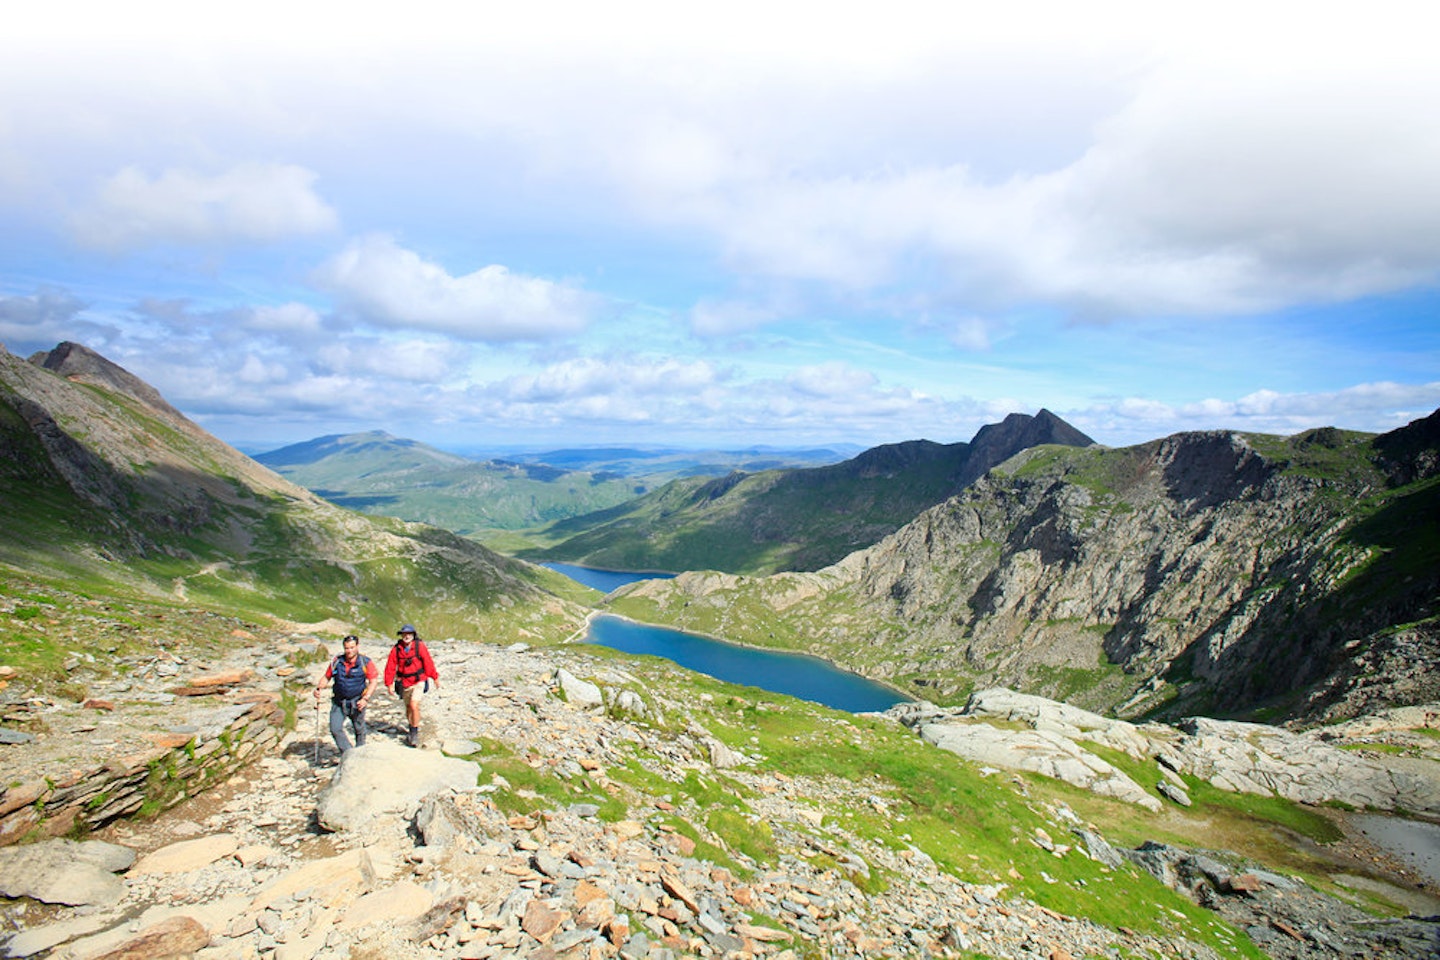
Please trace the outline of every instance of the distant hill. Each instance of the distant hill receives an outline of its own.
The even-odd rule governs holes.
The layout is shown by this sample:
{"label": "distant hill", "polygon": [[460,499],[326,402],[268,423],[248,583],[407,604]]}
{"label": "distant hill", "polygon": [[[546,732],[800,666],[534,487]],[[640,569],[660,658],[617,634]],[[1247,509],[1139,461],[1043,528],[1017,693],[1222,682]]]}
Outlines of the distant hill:
{"label": "distant hill", "polygon": [[327,436],[257,455],[255,459],[291,480],[337,504],[367,513],[430,523],[466,536],[482,535],[487,531],[523,529],[610,507],[649,491],[647,483],[610,474],[562,469],[549,465],[499,461],[477,461],[382,432]]}
{"label": "distant hill", "polygon": [[926,510],[887,538],[820,571],[757,578],[698,572],[623,588],[615,609],[642,620],[815,654],[934,701],[956,703],[981,686],[1002,685],[1124,715],[1231,715],[1330,721],[1440,698],[1440,412],[1381,436],[1322,427],[1288,438],[1220,431],[1186,433],[1124,449],[1048,445],[1019,452],[957,495]]}
{"label": "distant hill", "polygon": [[432,634],[467,626],[496,637],[568,633],[577,621],[576,610],[546,590],[560,578],[435,527],[361,515],[333,505],[228,447],[177,412],[150,387],[104,357],[76,344],[66,343],[24,361],[0,348],[0,570],[98,591],[270,615],[294,622],[340,621],[389,635],[402,620],[424,621]]}
{"label": "distant hill", "polygon": [[508,454],[499,459],[522,463],[541,464],[564,469],[614,474],[645,479],[654,487],[668,480],[686,477],[718,477],[737,471],[750,472],[779,469],[798,469],[836,463],[852,457],[864,449],[854,444],[838,444],[816,448],[789,448],[757,446],[734,450],[688,449],[668,447],[586,447]]}
{"label": "distant hill", "polygon": [[922,511],[956,493],[987,470],[1022,449],[1043,444],[1089,446],[1093,440],[1045,409],[1037,415],[1011,414],[1003,423],[984,426],[971,443],[943,444],[922,440],[879,446],[841,463],[806,469],[733,472],[724,477],[676,480],[652,493],[612,509],[553,524],[545,535],[560,542],[541,550],[521,551],[521,555],[540,560],[576,562],[601,568],[671,570],[704,569],[749,574],[818,569],[895,531]]}

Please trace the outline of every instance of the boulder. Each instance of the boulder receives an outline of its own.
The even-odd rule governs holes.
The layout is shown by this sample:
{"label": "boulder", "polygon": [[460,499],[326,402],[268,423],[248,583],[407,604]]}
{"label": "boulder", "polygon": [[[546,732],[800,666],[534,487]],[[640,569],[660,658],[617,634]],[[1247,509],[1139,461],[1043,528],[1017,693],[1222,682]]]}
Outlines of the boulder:
{"label": "boulder", "polygon": [[177,916],[147,927],[112,950],[96,956],[92,960],[156,960],[156,958],[189,957],[210,944],[210,935],[200,923],[188,916]]}
{"label": "boulder", "polygon": [[334,857],[310,861],[277,877],[262,888],[251,903],[251,911],[264,910],[272,904],[303,890],[309,891],[307,896],[309,900],[325,907],[334,906],[372,888],[377,877],[368,852],[363,849],[354,849]]}
{"label": "boulder", "polygon": [[474,762],[445,756],[442,752],[409,749],[383,739],[371,739],[365,745],[356,747],[345,753],[333,779],[320,795],[317,811],[320,826],[329,831],[362,830],[380,813],[395,812],[411,817],[427,795],[444,790],[467,790],[476,788],[479,769]]}
{"label": "boulder", "polygon": [[338,925],[338,929],[345,931],[376,924],[391,925],[415,921],[424,916],[434,903],[434,897],[427,889],[409,880],[403,880],[388,887],[363,895],[347,908]]}
{"label": "boulder", "polygon": [[79,937],[94,933],[112,923],[113,919],[105,915],[91,915],[82,917],[73,917],[56,922],[28,928],[15,933],[4,945],[6,958],[23,958],[35,955]]}
{"label": "boulder", "polygon": [[124,884],[115,874],[129,868],[135,859],[134,850],[101,841],[75,841],[67,839],[55,839],[33,844],[0,848],[0,895],[12,898],[26,896],[42,902],[75,906],[86,905],[114,905],[124,893]]}
{"label": "boulder", "polygon": [[578,678],[563,668],[556,670],[556,679],[567,702],[578,707],[589,709],[604,706],[604,698],[600,686]]}

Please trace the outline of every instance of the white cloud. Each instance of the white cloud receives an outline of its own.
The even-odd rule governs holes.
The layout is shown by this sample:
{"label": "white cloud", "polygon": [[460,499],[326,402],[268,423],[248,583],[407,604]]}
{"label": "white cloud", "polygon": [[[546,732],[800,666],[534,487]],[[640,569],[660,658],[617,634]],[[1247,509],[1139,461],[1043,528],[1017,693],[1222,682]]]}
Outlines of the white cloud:
{"label": "white cloud", "polygon": [[30,296],[0,296],[0,338],[16,337],[31,342],[38,336],[44,338],[51,335],[48,331],[61,329],[73,320],[87,305],[68,291],[56,288],[46,288]]}
{"label": "white cloud", "polygon": [[671,395],[692,395],[713,385],[720,378],[712,365],[704,361],[681,361],[670,358],[635,357],[613,360],[583,357],[552,365],[536,373],[506,379],[502,388],[506,399],[524,403],[546,403],[619,394],[652,397]]}
{"label": "white cloud", "polygon": [[1386,432],[1440,409],[1440,382],[1406,384],[1385,381],[1359,384],[1338,391],[1282,393],[1263,389],[1232,400],[1213,398],[1177,405],[1131,396],[1059,414],[1081,429],[1113,446],[1134,444],[1184,431],[1219,429],[1286,435],[1326,425],[1372,432]]}
{"label": "white cloud", "polygon": [[862,396],[876,386],[877,381],[874,375],[841,362],[828,362],[799,368],[786,378],[786,383],[802,396],[820,398],[851,398]]}
{"label": "white cloud", "polygon": [[340,305],[363,321],[383,327],[430,330],[473,340],[494,342],[543,339],[577,333],[586,326],[598,300],[581,289],[541,278],[512,273],[502,265],[490,265],[458,277],[397,244],[392,237],[374,234],[356,240],[316,272],[315,281],[333,293]]}
{"label": "white cloud", "polygon": [[311,306],[292,302],[273,307],[269,306],[255,307],[243,324],[248,328],[257,331],[291,334],[317,334],[321,328],[321,317]]}
{"label": "white cloud", "polygon": [[152,179],[136,166],[125,167],[102,183],[92,204],[72,217],[71,226],[79,242],[107,250],[122,250],[154,244],[177,243],[222,244],[236,242],[268,242],[334,230],[338,225],[338,214],[312,190],[317,174],[298,165],[242,164],[218,174],[208,175],[181,168],[170,168]]}

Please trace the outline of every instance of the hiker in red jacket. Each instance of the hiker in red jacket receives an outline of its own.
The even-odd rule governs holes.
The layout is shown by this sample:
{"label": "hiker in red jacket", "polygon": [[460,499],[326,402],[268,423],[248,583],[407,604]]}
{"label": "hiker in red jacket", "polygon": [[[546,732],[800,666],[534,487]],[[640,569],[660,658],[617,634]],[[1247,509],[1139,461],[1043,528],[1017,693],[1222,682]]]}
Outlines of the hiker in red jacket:
{"label": "hiker in red jacket", "polygon": [[407,746],[418,747],[422,696],[433,687],[438,691],[438,675],[431,655],[412,624],[406,623],[398,632],[399,639],[389,652],[384,673],[384,681],[405,703],[408,725]]}

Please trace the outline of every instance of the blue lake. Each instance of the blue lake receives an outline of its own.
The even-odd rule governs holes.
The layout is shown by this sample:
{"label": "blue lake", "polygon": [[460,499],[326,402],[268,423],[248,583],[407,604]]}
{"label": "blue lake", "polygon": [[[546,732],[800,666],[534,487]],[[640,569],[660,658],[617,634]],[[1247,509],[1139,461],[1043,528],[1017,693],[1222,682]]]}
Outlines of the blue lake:
{"label": "blue lake", "polygon": [[[885,686],[836,667],[816,657],[746,647],[672,629],[641,624],[611,615],[593,619],[586,640],[630,653],[660,656],[688,669],[729,682],[751,686],[804,699],[849,712],[878,712],[909,699]],[[607,593],[623,585],[643,579],[672,578],[674,574],[662,573],[603,570],[560,563],[545,563],[546,567],[558,571],[585,585]]]}
{"label": "blue lake", "polygon": [[542,566],[563,574],[584,585],[606,593],[626,584],[643,579],[666,579],[673,578],[675,574],[660,572],[642,572],[607,570],[562,563],[543,563]]}
{"label": "blue lake", "polygon": [[816,657],[745,647],[671,629],[642,624],[613,616],[603,616],[593,619],[587,640],[629,653],[655,655],[672,661],[683,667],[727,682],[742,684],[815,702],[850,712],[882,711],[908,698],[887,687],[840,669]]}

